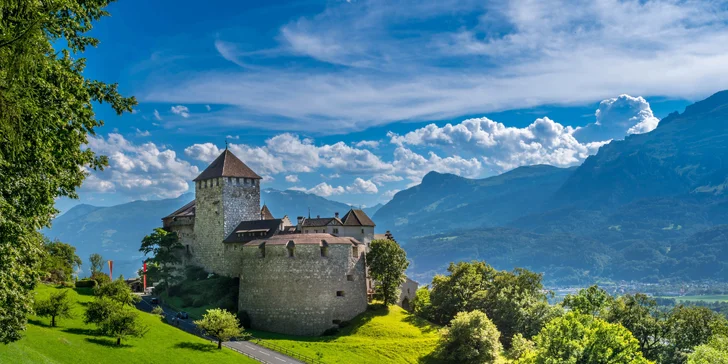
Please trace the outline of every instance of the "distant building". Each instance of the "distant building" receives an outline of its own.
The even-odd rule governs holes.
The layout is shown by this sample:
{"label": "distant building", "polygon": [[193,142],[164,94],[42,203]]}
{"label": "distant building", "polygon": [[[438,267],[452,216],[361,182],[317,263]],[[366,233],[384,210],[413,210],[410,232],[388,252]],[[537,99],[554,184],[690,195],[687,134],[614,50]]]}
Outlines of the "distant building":
{"label": "distant building", "polygon": [[295,226],[287,216],[276,220],[266,205],[260,206],[260,177],[227,149],[195,179],[195,200],[162,219],[164,228],[177,233],[184,248],[183,264],[199,266],[212,273],[240,278],[238,310],[248,313],[253,328],[295,335],[317,335],[341,322],[350,320],[366,309],[368,300],[368,281],[365,256],[369,242],[374,238],[374,223],[362,210],[352,209],[339,219],[338,213],[332,218],[298,218]]}

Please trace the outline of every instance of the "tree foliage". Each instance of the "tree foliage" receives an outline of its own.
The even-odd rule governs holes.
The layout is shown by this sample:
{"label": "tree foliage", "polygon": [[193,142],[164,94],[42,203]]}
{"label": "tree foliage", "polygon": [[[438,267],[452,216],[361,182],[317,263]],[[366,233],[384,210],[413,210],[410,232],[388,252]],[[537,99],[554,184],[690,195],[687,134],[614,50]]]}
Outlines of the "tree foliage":
{"label": "tree foliage", "polygon": [[166,288],[170,285],[176,269],[176,265],[181,262],[179,255],[184,248],[182,244],[180,243],[176,232],[169,232],[161,228],[155,228],[151,234],[144,237],[139,250],[145,254],[150,256],[146,261],[148,265],[147,275],[149,279],[157,281],[164,280]]}
{"label": "tree foliage", "polygon": [[64,289],[57,292],[51,293],[49,298],[44,300],[40,300],[35,303],[35,308],[36,315],[43,317],[51,317],[51,326],[55,327],[58,318],[72,318],[72,303],[67,295],[68,291]]}
{"label": "tree foliage", "polygon": [[71,277],[76,268],[80,267],[82,263],[81,259],[76,254],[76,248],[68,244],[55,240],[53,241],[45,240],[43,245],[44,253],[41,264],[41,270],[47,280],[54,282],[61,282],[68,281]]}
{"label": "tree foliage", "polygon": [[123,306],[131,306],[140,301],[140,297],[132,293],[131,289],[122,278],[120,278],[111,282],[97,286],[94,290],[95,295],[99,297],[105,297]]}
{"label": "tree foliage", "polygon": [[711,338],[716,335],[728,335],[728,320],[722,316],[705,307],[696,307],[679,305],[671,311],[665,323],[665,341],[669,343],[665,349],[661,362],[666,363],[684,363],[687,359],[688,354],[692,352],[695,347],[708,343]]}
{"label": "tree foliage", "polygon": [[97,325],[98,331],[100,334],[112,337],[117,339],[116,345],[120,345],[123,338],[130,337],[141,337],[145,335],[148,330],[148,328],[141,324],[139,321],[137,312],[133,309],[122,305],[107,296],[97,296],[95,300],[90,302],[84,315],[84,322]]}
{"label": "tree foliage", "polygon": [[90,255],[89,259],[91,272],[92,276],[97,273],[101,272],[103,264],[103,258],[100,254],[96,253],[94,253]]}
{"label": "tree foliage", "polygon": [[658,308],[655,300],[643,294],[628,294],[620,297],[613,301],[607,312],[603,314],[604,318],[611,323],[619,323],[632,332],[639,343],[641,351],[646,358],[657,361],[662,353],[666,342],[664,339],[664,322],[665,314],[661,312]]}
{"label": "tree foliage", "polygon": [[73,58],[90,46],[96,46],[99,41],[86,35],[98,19],[109,14],[104,9],[111,0],[49,0],[45,1],[5,0],[0,5],[0,177],[0,273],[0,332],[0,342],[8,343],[19,339],[33,304],[31,293],[39,274],[37,265],[41,256],[42,239],[37,230],[50,225],[50,220],[57,212],[54,207],[55,199],[62,196],[77,198],[76,190],[84,180],[87,169],[102,168],[108,160],[81,146],[87,145],[87,138],[103,122],[95,117],[93,103],[107,103],[118,113],[131,111],[136,102],[133,98],[124,98],[117,92],[117,85],[84,78],[85,58]]}
{"label": "tree foliage", "polygon": [[533,353],[527,354],[516,362],[521,363],[536,363],[540,364],[553,363],[575,364],[579,363],[602,364],[628,364],[651,363],[643,357],[637,341],[627,329],[617,324],[612,324],[591,315],[569,312],[565,316],[557,318],[548,323],[534,339],[536,348]]}
{"label": "tree foliage", "polygon": [[371,277],[376,281],[378,294],[381,295],[385,305],[391,305],[396,303],[399,296],[399,288],[406,278],[405,271],[409,265],[406,257],[406,253],[395,241],[387,239],[375,240],[370,243],[370,249],[366,256],[369,267]]}
{"label": "tree foliage", "polygon": [[496,327],[486,314],[477,310],[469,312],[462,312],[457,314],[455,318],[451,321],[450,326],[442,330],[441,337],[437,347],[438,356],[446,362],[455,363],[494,363],[498,357],[503,345],[499,342],[500,334]]}
{"label": "tree foliage", "polygon": [[609,307],[613,299],[607,292],[595,285],[579,291],[575,296],[570,294],[565,297],[562,303],[563,306],[568,308],[577,313],[588,314],[598,316],[608,307]]}
{"label": "tree foliage", "polygon": [[223,309],[214,308],[209,310],[204,314],[202,319],[193,322],[208,335],[214,338],[218,341],[218,349],[221,349],[221,343],[235,337],[243,335],[244,331],[240,326],[240,323],[235,315]]}
{"label": "tree foliage", "polygon": [[718,335],[711,339],[708,343],[696,347],[693,353],[688,354],[687,364],[728,364],[728,336]]}

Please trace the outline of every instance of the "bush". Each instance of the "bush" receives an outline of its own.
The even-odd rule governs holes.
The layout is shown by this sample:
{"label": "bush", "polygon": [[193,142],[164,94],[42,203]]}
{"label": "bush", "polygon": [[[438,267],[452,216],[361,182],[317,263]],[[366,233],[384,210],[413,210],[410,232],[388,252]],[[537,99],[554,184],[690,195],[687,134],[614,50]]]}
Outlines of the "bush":
{"label": "bush", "polygon": [[111,280],[108,275],[104,274],[100,272],[94,272],[90,278],[91,279],[96,281],[98,286],[99,285],[103,285],[111,282]]}
{"label": "bush", "polygon": [[65,282],[59,282],[59,286],[65,288],[73,288],[75,286],[74,282],[63,281]]}
{"label": "bush", "polygon": [[191,307],[195,307],[196,308],[204,306],[207,302],[204,298],[205,297],[198,297],[194,299]]}
{"label": "bush", "polygon": [[172,285],[168,287],[167,292],[167,293],[170,297],[175,296],[181,296],[182,292],[182,286],[180,285]]}
{"label": "bush", "polygon": [[334,336],[338,334],[340,330],[338,327],[333,327],[324,331],[321,335],[322,336]]}
{"label": "bush", "polygon": [[442,330],[442,335],[438,347],[438,354],[445,362],[460,363],[494,363],[503,347],[500,342],[500,333],[493,322],[488,318],[486,314],[478,310],[470,312],[459,312],[451,322],[450,327]]}
{"label": "bush", "polygon": [[183,307],[192,307],[194,302],[194,297],[190,296],[183,296],[181,300],[181,303]]}
{"label": "bush", "polygon": [[242,310],[238,312],[238,318],[242,326],[246,329],[250,329],[251,327],[251,319],[247,311]]}
{"label": "bush", "polygon": [[75,287],[78,288],[94,288],[98,285],[96,280],[90,279],[83,279],[76,282],[75,283]]}
{"label": "bush", "polygon": [[204,269],[205,268],[194,266],[190,266],[186,268],[185,273],[186,280],[191,281],[199,280],[203,280],[207,278],[208,274]]}
{"label": "bush", "polygon": [[511,347],[508,351],[508,357],[513,360],[517,360],[522,358],[528,353],[533,351],[535,349],[535,345],[532,341],[525,338],[520,332],[514,335],[512,340]]}
{"label": "bush", "polygon": [[152,309],[151,313],[157,315],[164,317],[166,315],[161,307],[162,306],[156,306]]}

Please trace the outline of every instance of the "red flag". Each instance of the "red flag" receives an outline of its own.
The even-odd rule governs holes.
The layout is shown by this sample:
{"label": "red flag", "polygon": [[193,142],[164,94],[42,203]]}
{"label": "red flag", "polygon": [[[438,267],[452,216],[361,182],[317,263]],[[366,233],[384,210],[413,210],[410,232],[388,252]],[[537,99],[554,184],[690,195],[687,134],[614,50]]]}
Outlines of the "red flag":
{"label": "red flag", "polygon": [[109,276],[113,282],[113,261],[111,260],[108,261],[109,271]]}

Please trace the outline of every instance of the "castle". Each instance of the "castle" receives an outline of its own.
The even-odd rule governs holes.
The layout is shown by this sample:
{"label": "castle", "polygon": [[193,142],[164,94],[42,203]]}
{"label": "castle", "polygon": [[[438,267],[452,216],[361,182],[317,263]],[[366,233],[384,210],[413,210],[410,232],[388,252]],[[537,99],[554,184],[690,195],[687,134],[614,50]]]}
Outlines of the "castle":
{"label": "castle", "polygon": [[[341,217],[313,218],[298,217],[295,226],[288,217],[275,219],[266,206],[260,207],[260,183],[262,178],[227,149],[195,179],[195,200],[162,219],[164,228],[177,234],[184,249],[184,264],[200,266],[210,273],[240,278],[238,310],[248,313],[252,328],[294,335],[318,335],[344,321],[350,320],[366,309],[371,292],[371,282],[367,275],[365,256],[369,244],[374,238],[374,223],[363,210],[352,209]],[[408,303],[415,295],[409,280],[408,295],[403,290],[400,302]]]}

